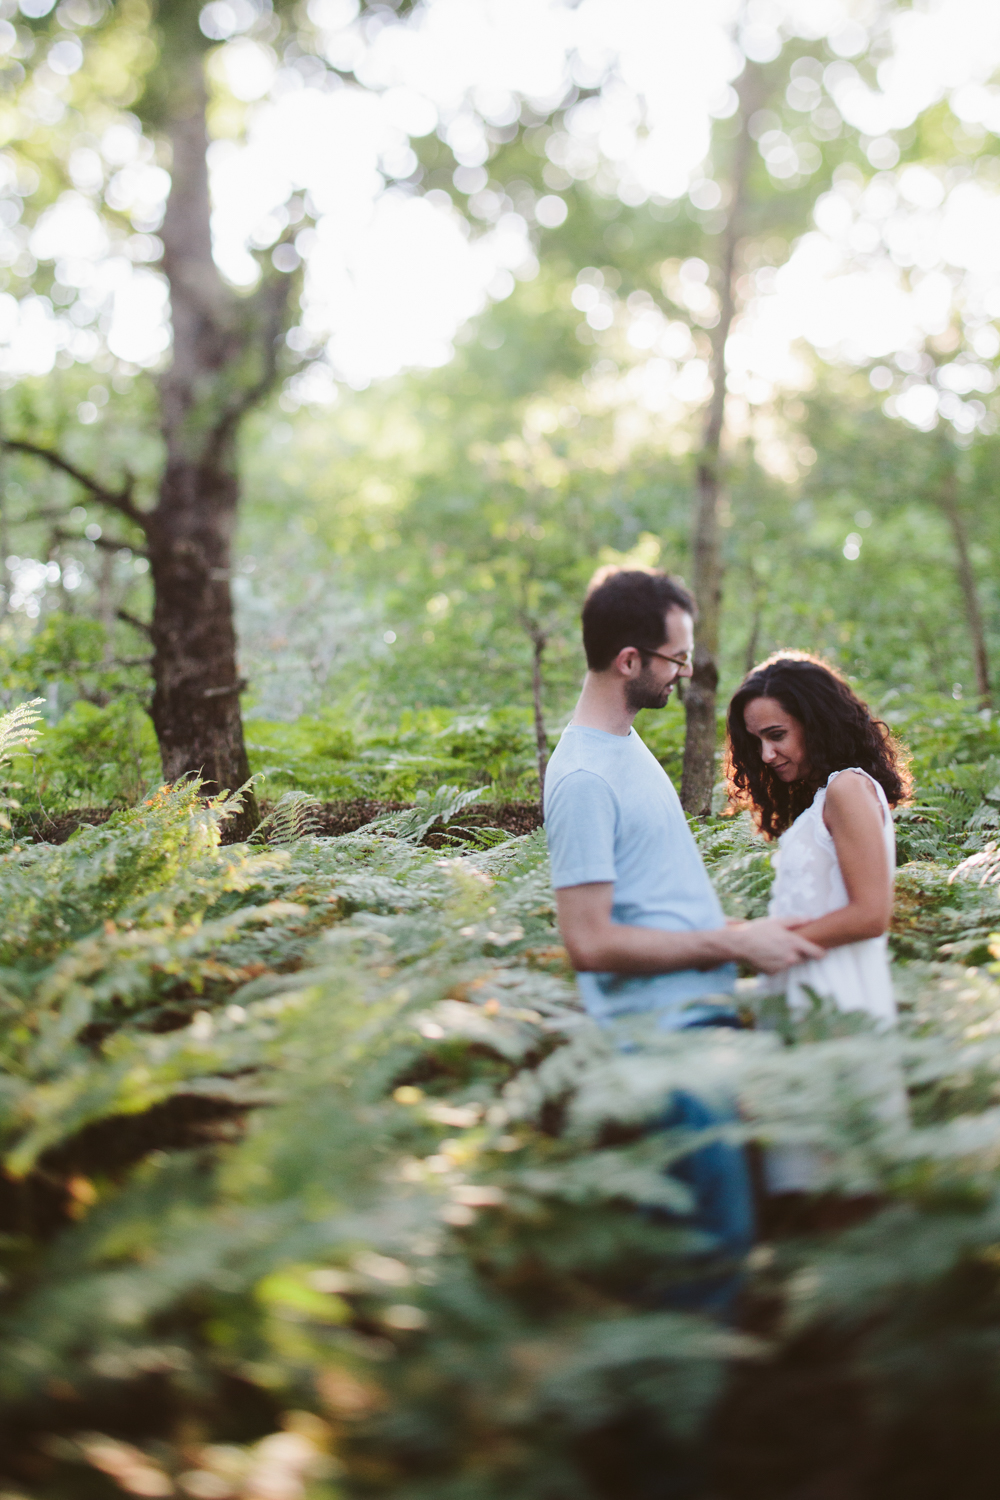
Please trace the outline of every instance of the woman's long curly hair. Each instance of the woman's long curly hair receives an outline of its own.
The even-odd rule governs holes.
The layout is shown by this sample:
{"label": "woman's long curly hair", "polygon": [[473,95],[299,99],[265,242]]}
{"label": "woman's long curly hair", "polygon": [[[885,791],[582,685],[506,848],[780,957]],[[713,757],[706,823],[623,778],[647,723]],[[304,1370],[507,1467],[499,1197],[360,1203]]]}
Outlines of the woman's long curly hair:
{"label": "woman's long curly hair", "polygon": [[[833,771],[856,767],[868,772],[882,787],[891,807],[908,797],[910,785],[903,752],[885,723],[875,718],[842,677],[826,663],[806,653],[779,652],[752,670],[733,697],[728,710],[726,768],[730,806],[750,808],[761,831],[771,840],[781,834],[812,802],[817,790]],[[749,701],[764,697],[773,698],[803,726],[809,777],[792,783],[784,783],[763,763],[758,740],[745,729],[744,712]]]}

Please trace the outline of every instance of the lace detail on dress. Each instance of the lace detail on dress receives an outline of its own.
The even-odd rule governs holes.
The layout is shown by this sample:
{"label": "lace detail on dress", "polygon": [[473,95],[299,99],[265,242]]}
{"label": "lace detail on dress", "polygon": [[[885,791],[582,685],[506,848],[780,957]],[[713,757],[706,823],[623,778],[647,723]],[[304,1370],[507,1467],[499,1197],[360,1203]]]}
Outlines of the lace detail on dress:
{"label": "lace detail on dress", "polygon": [[[845,771],[831,773],[825,786],[817,791],[813,802],[780,838],[774,860],[777,871],[769,908],[769,916],[814,920],[848,904],[848,898],[832,837],[823,819],[826,793],[831,782]],[[895,844],[893,824],[883,788],[861,768],[846,768],[867,776],[877,790],[882,810],[887,852],[891,869],[895,869]]]}
{"label": "lace detail on dress", "polygon": [[[800,964],[770,979],[757,980],[761,993],[783,991],[793,1012],[807,1013],[814,996],[826,997],[841,1011],[864,1011],[881,1024],[891,1024],[896,1014],[885,935],[830,949],[820,959]],[[823,820],[826,791],[839,771],[832,774],[808,807],[779,839],[776,876],[769,908],[770,916],[811,919],[821,917],[849,903],[833,839]],[[765,1154],[765,1178],[769,1192],[816,1191],[823,1181],[823,1157],[809,1146],[769,1147]],[[891,872],[895,869],[894,826],[883,788],[870,777],[876,787],[883,815],[883,833]],[[890,1106],[905,1111],[905,1095],[900,1082],[899,1098]]]}
{"label": "lace detail on dress", "polygon": [[[832,775],[813,801],[779,840],[776,875],[768,915],[803,920],[817,919],[848,904],[848,897],[832,837],[822,821],[825,797]],[[808,1009],[810,992],[831,998],[840,1010],[864,1010],[884,1022],[894,1019],[895,1009],[885,936],[831,948],[819,959],[795,966],[770,980],[760,980],[761,989],[782,989],[792,1007]],[[875,782],[883,812],[883,831],[890,872],[895,872],[894,827],[883,789]]]}

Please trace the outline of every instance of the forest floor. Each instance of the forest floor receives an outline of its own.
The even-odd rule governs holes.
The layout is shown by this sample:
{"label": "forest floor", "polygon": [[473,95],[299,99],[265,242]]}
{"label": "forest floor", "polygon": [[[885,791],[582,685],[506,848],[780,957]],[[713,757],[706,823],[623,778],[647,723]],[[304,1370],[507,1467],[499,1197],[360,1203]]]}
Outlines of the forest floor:
{"label": "forest floor", "polygon": [[[465,830],[497,828],[512,836],[527,834],[542,826],[542,814],[539,802],[513,801],[499,803],[479,802],[464,810],[457,824],[446,832],[442,829],[430,829],[421,842],[430,847],[442,847],[452,843],[471,841],[464,834]],[[414,803],[364,798],[315,802],[310,809],[310,831],[319,836],[338,836],[355,832],[388,814],[413,807]],[[15,819],[15,834],[20,840],[58,845],[66,842],[79,828],[103,826],[119,808],[97,806],[80,808],[49,814],[33,811],[30,816]],[[274,803],[263,800],[260,805],[264,817],[273,810]]]}

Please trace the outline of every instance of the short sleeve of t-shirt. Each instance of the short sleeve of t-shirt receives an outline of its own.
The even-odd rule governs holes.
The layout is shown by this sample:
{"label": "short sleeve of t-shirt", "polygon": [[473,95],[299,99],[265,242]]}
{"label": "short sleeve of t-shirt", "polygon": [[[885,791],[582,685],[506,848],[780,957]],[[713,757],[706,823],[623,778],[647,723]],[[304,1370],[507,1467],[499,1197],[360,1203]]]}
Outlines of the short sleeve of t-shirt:
{"label": "short sleeve of t-shirt", "polygon": [[557,889],[591,883],[614,882],[617,874],[614,853],[619,810],[615,796],[607,782],[600,776],[585,770],[575,770],[560,779],[545,800],[545,824],[550,856],[553,886]]}

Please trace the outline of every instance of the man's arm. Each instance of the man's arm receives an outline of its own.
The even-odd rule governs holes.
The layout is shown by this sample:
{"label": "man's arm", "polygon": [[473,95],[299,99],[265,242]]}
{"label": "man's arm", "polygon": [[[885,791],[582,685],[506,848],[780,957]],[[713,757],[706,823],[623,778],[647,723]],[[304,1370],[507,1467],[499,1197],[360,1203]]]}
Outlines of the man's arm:
{"label": "man's arm", "polygon": [[578,972],[602,972],[624,974],[657,974],[692,968],[706,970],[740,959],[770,975],[804,961],[822,957],[825,950],[788,926],[782,919],[765,919],[707,931],[677,932],[618,924],[612,921],[613,884],[609,882],[564,887],[556,891],[558,923],[572,964]]}

